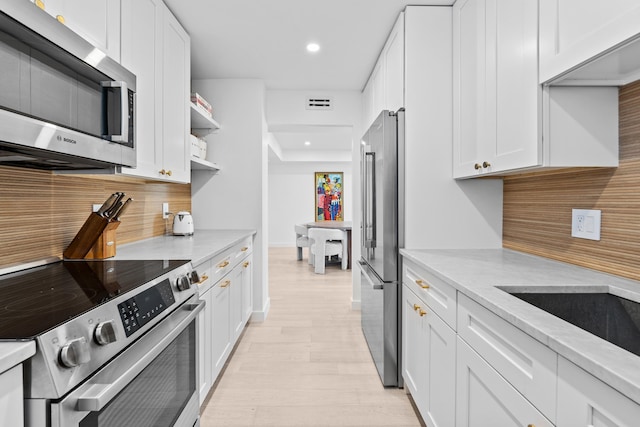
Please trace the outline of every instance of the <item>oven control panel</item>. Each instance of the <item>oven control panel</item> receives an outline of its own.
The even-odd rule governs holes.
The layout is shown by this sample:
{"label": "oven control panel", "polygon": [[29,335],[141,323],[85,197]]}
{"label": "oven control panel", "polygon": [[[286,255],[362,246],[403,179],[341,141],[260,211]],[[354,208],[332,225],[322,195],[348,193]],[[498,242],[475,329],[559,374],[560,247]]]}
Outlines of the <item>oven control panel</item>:
{"label": "oven control panel", "polygon": [[173,304],[175,303],[173,292],[169,278],[125,301],[118,304],[118,309],[127,338],[134,333]]}

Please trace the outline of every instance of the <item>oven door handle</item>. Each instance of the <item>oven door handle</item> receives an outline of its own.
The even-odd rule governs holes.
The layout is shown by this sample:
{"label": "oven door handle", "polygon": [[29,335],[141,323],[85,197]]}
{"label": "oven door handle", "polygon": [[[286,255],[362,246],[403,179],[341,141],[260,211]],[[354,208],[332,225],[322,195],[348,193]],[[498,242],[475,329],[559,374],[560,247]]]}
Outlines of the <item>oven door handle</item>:
{"label": "oven door handle", "polygon": [[186,304],[179,310],[183,316],[185,311],[188,313],[184,319],[180,321],[178,325],[146,354],[142,357],[130,368],[122,375],[117,378],[112,384],[94,384],[81,396],[77,400],[77,410],[82,411],[100,411],[115,397],[161,353],[196,317],[205,305],[205,301],[199,301],[198,303],[192,304]]}

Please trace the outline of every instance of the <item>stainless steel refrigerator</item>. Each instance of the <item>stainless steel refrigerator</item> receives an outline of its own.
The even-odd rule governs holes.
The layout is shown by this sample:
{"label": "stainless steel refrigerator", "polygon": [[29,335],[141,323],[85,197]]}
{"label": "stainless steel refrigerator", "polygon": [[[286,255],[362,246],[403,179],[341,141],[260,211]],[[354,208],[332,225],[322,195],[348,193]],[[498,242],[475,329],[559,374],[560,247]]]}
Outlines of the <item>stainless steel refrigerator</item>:
{"label": "stainless steel refrigerator", "polygon": [[361,233],[362,238],[360,266],[361,270],[361,322],[363,331],[372,356],[384,386],[401,386],[400,363],[400,326],[401,278],[399,248],[403,246],[404,230],[403,218],[404,194],[404,109],[397,112],[382,111],[362,138],[361,155],[362,210]]}

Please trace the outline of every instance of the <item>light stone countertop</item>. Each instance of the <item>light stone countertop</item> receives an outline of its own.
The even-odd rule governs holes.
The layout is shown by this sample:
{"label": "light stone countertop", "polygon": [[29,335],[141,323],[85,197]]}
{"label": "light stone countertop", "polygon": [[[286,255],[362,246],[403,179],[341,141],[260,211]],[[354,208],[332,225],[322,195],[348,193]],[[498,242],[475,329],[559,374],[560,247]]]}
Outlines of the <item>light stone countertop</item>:
{"label": "light stone countertop", "polygon": [[179,236],[165,235],[118,246],[116,252],[115,260],[122,259],[180,259],[191,260],[192,264],[195,266],[240,242],[245,238],[255,235],[256,230],[214,230],[196,229],[193,236]]}
{"label": "light stone countertop", "polygon": [[[194,236],[160,236],[118,246],[116,255],[113,259],[184,259],[191,260],[192,264],[196,265],[231,247],[246,238],[255,235],[256,230],[195,230]],[[0,342],[0,374],[34,355],[36,348],[35,341],[29,342]]]}
{"label": "light stone countertop", "polygon": [[521,300],[496,287],[509,287],[524,291],[528,288],[543,286],[552,288],[556,292],[578,292],[586,287],[604,292],[609,292],[640,303],[640,282],[634,281],[584,268],[506,249],[440,250],[400,250],[403,257],[414,262],[499,316],[617,390],[640,404],[640,357],[618,347]]}
{"label": "light stone countertop", "polygon": [[35,341],[29,341],[27,342],[0,342],[0,374],[1,374],[28,359],[34,355],[36,350],[36,346]]}

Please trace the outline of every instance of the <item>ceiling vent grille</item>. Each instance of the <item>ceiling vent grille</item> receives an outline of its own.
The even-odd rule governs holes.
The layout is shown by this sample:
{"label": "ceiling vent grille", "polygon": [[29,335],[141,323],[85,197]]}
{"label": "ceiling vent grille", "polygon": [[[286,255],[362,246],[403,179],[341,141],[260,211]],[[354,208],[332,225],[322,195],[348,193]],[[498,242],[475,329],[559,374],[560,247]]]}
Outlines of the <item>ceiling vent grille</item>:
{"label": "ceiling vent grille", "polygon": [[332,110],[333,106],[332,99],[327,97],[308,97],[306,104],[306,109],[311,110]]}

